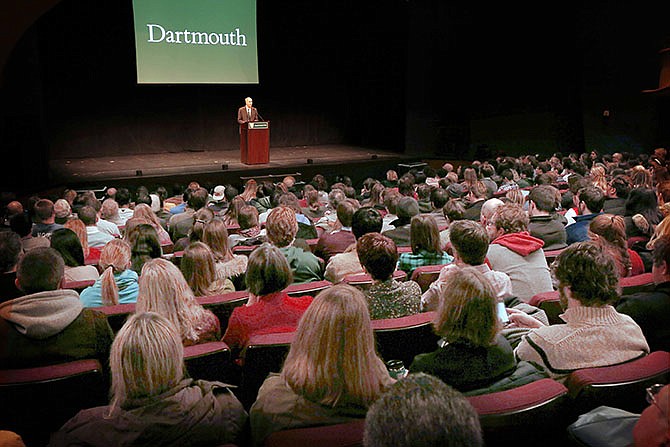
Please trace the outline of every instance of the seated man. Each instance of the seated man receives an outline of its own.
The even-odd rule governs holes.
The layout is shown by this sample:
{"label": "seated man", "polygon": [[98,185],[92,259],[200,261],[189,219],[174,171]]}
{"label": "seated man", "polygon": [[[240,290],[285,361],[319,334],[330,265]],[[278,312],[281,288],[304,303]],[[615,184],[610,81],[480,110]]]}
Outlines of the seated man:
{"label": "seated man", "polygon": [[662,236],[654,241],[652,273],[655,286],[653,291],[636,293],[622,296],[616,310],[630,316],[640,325],[650,346],[651,351],[661,350],[670,351],[670,326],[666,318],[670,313],[670,236]]}
{"label": "seated man", "polygon": [[521,312],[509,311],[511,324],[515,326],[533,328],[521,341],[515,351],[517,358],[542,365],[554,380],[563,380],[573,371],[579,369],[606,366],[623,363],[649,354],[649,347],[641,329],[629,316],[620,313],[611,305],[618,300],[618,275],[613,259],[602,251],[595,243],[588,241],[573,244],[565,249],[557,258],[552,267],[556,278],[562,306],[566,311],[560,317],[567,323],[547,326]]}
{"label": "seated man", "polygon": [[310,251],[294,245],[295,239],[298,229],[298,225],[295,213],[292,209],[286,206],[278,206],[269,213],[266,224],[266,233],[269,241],[278,248],[287,259],[293,274],[293,282],[296,284],[322,280],[322,274],[323,268],[322,261]]}
{"label": "seated man", "polygon": [[422,373],[414,373],[397,382],[370,407],[367,413],[365,423],[364,446],[369,447],[423,446],[460,446],[479,447],[484,445],[479,419],[477,412],[463,395],[434,376]]}
{"label": "seated man", "polygon": [[519,204],[507,203],[498,207],[492,218],[487,224],[487,232],[491,240],[487,254],[488,261],[492,269],[506,273],[511,278],[513,294],[526,304],[534,295],[543,292],[552,291],[553,287],[547,262],[542,248],[544,244],[542,240],[531,236],[528,232],[529,217]]}
{"label": "seated man", "polygon": [[79,359],[94,358],[107,366],[113,334],[104,313],[89,309],[84,309],[77,292],[73,290],[60,289],[64,273],[64,261],[58,252],[51,248],[37,248],[25,254],[18,264],[16,284],[26,295],[0,304],[0,337],[3,341],[0,345],[0,364],[7,368],[25,368],[60,363]]}
{"label": "seated man", "polygon": [[383,234],[393,240],[397,246],[410,246],[411,239],[410,235],[411,231],[411,218],[419,214],[419,206],[417,200],[411,197],[404,196],[399,199],[396,212],[397,214],[397,219],[390,224],[396,228],[390,230],[384,231]]}
{"label": "seated man", "polygon": [[578,210],[579,214],[573,217],[576,223],[566,226],[567,240],[568,245],[576,242],[589,240],[588,231],[590,223],[597,215],[602,214],[602,210],[605,199],[604,193],[600,188],[593,186],[589,186],[580,189],[577,195]]}
{"label": "seated man", "polygon": [[529,204],[528,208],[529,220],[528,228],[531,235],[544,241],[544,251],[561,249],[567,246],[566,240],[567,238],[565,226],[568,222],[564,217],[556,212],[556,210],[560,202],[560,192],[554,186],[548,185],[538,185],[531,190],[528,196]]}
{"label": "seated man", "polygon": [[110,234],[102,232],[97,225],[98,218],[96,210],[90,206],[84,206],[79,210],[78,217],[86,226],[88,246],[91,248],[97,248],[104,247],[107,243],[115,238]]}
{"label": "seated man", "polygon": [[337,217],[339,224],[339,228],[330,232],[324,232],[319,238],[316,246],[314,250],[314,254],[323,259],[327,263],[332,256],[343,252],[352,244],[357,242],[351,228],[353,215],[360,207],[358,201],[351,199],[346,199],[337,205]]}
{"label": "seated man", "polygon": [[33,208],[34,213],[33,217],[34,221],[32,232],[33,237],[44,237],[49,238],[54,231],[63,227],[63,225],[55,223],[55,211],[54,204],[51,200],[45,199],[40,199],[35,204]]}

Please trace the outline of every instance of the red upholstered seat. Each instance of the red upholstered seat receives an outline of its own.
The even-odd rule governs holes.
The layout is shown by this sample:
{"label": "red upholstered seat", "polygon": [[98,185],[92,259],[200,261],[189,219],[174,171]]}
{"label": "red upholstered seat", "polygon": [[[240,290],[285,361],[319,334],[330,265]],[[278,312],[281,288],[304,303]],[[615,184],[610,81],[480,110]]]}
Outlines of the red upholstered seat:
{"label": "red upholstered seat", "polygon": [[651,272],[620,279],[619,283],[622,289],[622,294],[631,294],[645,291],[649,291],[654,288],[653,274]]}
{"label": "red upholstered seat", "polygon": [[529,302],[530,305],[537,307],[545,311],[550,324],[561,324],[565,322],[558,316],[563,313],[563,309],[560,304],[559,293],[558,291],[551,291],[549,292],[544,292],[534,295]]}
{"label": "red upholstered seat", "polygon": [[57,430],[80,410],[106,404],[108,388],[100,363],[92,358],[58,364],[31,368],[7,370],[0,370],[0,418],[2,429],[14,431],[19,434],[27,445],[47,445],[50,433]]}
{"label": "red upholstered seat", "polygon": [[361,419],[350,422],[332,425],[292,429],[275,432],[268,436],[262,445],[265,447],[289,447],[308,446],[331,447],[354,447],[363,445],[363,440],[365,420]]}
{"label": "red upholstered seat", "polygon": [[[344,282],[350,285],[363,288],[368,287],[372,284],[373,280],[370,274],[364,273],[359,274],[354,274],[348,275],[343,278],[343,282]],[[395,270],[393,274],[393,278],[398,281],[405,281],[407,278],[407,273],[401,270]]]}
{"label": "red upholstered seat", "polygon": [[248,291],[236,291],[233,292],[222,294],[199,297],[195,298],[201,305],[215,314],[219,320],[223,332],[225,332],[231,314],[234,308],[245,305],[247,303],[249,296]]}
{"label": "red upholstered seat", "polygon": [[109,323],[114,333],[118,332],[126,321],[127,317],[135,312],[135,303],[130,303],[126,304],[121,304],[109,306],[104,306],[93,308],[106,314]]}
{"label": "red upholstered seat", "polygon": [[568,376],[565,383],[574,402],[576,414],[582,414],[598,406],[603,405],[624,409],[633,412],[640,412],[647,406],[645,392],[646,388],[655,383],[667,383],[670,378],[670,353],[665,351],[656,351],[648,355],[626,363],[611,366],[594,368],[588,368],[575,371]]}
{"label": "red upholstered seat", "polygon": [[305,295],[316,296],[317,293],[332,286],[332,282],[325,280],[319,281],[313,281],[308,283],[296,284],[292,284],[283,290],[290,296],[301,296]]}
{"label": "red upholstered seat", "polygon": [[319,238],[315,238],[311,239],[306,239],[305,241],[309,247],[312,252],[313,252],[318,242]]}
{"label": "red upholstered seat", "polygon": [[445,265],[425,265],[417,268],[413,271],[410,279],[417,282],[421,288],[422,292],[426,291],[434,281],[438,279],[440,272]]}
{"label": "red upholstered seat", "polygon": [[565,429],[570,420],[568,391],[566,387],[556,381],[546,378],[505,391],[475,396],[467,397],[480,416],[480,420],[484,434],[485,442],[488,447],[514,445],[518,444],[527,445],[566,445],[561,442],[566,438]]}
{"label": "red upholstered seat", "polygon": [[545,258],[547,262],[547,264],[551,264],[555,259],[563,250],[564,249],[559,249],[555,250],[550,250],[544,251]]}
{"label": "red upholstered seat", "polygon": [[80,281],[63,281],[61,287],[64,289],[70,289],[78,291],[76,292],[81,292],[86,288],[93,285],[95,282],[95,280],[84,280]]}
{"label": "red upholstered seat", "polygon": [[411,253],[412,251],[412,247],[410,246],[398,246],[397,249],[398,253]]}
{"label": "red upholstered seat", "polygon": [[190,378],[214,381],[220,381],[226,383],[236,383],[237,379],[231,358],[231,352],[229,347],[225,342],[217,341],[184,347],[184,361]]}
{"label": "red upholstered seat", "polygon": [[433,332],[432,322],[435,317],[435,312],[426,312],[399,318],[372,320],[372,325],[379,355],[386,361],[393,359],[399,359],[403,361],[406,367],[410,366],[415,356],[422,353],[435,351],[440,337]]}

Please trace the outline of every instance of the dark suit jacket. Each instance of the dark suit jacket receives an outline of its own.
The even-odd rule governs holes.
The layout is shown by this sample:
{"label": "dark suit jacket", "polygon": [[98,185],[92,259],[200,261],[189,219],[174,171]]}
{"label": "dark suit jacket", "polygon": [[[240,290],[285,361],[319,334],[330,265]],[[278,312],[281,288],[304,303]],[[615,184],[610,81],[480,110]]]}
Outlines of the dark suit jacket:
{"label": "dark suit jacket", "polygon": [[243,124],[250,121],[258,121],[259,119],[257,109],[254,107],[251,108],[251,119],[248,118],[246,110],[246,106],[244,106],[238,109],[238,115],[237,119],[239,124]]}

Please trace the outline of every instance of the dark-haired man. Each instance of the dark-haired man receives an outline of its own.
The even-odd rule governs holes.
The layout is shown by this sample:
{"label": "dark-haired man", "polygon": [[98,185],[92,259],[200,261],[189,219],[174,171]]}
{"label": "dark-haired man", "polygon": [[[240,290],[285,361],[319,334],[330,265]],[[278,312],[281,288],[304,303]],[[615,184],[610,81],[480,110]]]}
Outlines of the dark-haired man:
{"label": "dark-haired man", "polygon": [[534,328],[522,340],[514,352],[519,359],[537,363],[545,368],[552,378],[562,380],[573,371],[579,369],[606,366],[622,363],[641,357],[649,353],[649,346],[639,325],[629,316],[620,313],[612,306],[618,299],[618,273],[613,259],[591,241],[574,243],[563,250],[552,266],[558,285],[561,304],[565,311],[560,317],[567,323],[547,326],[521,312],[511,311],[510,319],[515,326]]}
{"label": "dark-haired man", "polygon": [[531,235],[544,241],[544,250],[556,250],[564,248],[567,246],[566,240],[567,238],[565,226],[567,221],[564,217],[556,212],[561,195],[558,189],[550,185],[537,185],[530,192],[528,196],[529,202],[528,215],[529,213],[529,221],[528,230]]}
{"label": "dark-haired man", "polygon": [[97,225],[98,217],[96,210],[90,206],[83,206],[79,211],[78,215],[80,220],[86,225],[87,237],[88,246],[92,248],[99,248],[103,247],[115,237],[107,233],[102,232]]}
{"label": "dark-haired man", "polygon": [[595,186],[589,186],[580,189],[577,195],[578,210],[579,214],[574,217],[575,223],[566,227],[567,243],[571,244],[575,242],[585,241],[589,239],[588,230],[590,223],[597,215],[602,214],[602,210],[605,199],[604,192],[599,188]]}
{"label": "dark-haired man", "polygon": [[48,199],[40,199],[35,204],[33,208],[34,213],[33,218],[35,222],[32,229],[32,235],[35,237],[43,237],[50,238],[53,231],[64,227],[63,225],[55,223],[55,212],[54,203]]}

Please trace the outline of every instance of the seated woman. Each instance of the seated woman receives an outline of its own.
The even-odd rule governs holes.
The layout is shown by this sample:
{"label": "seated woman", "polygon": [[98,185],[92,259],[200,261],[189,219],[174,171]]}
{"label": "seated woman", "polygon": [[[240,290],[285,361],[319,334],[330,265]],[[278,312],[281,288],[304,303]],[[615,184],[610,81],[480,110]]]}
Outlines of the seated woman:
{"label": "seated woman", "polygon": [[231,250],[228,243],[229,237],[225,223],[220,218],[216,218],[205,225],[202,241],[211,249],[215,259],[215,264],[217,275],[221,280],[227,278],[234,282],[236,289],[243,289],[243,279],[247,266],[248,260],[247,256],[241,255],[234,255]]}
{"label": "seated woman", "polygon": [[84,253],[85,263],[90,265],[97,264],[99,261],[101,253],[101,247],[89,247],[86,226],[79,218],[68,220],[64,225],[64,227],[70,229],[75,232],[79,239]]}
{"label": "seated woman", "polygon": [[389,238],[379,233],[367,233],[357,240],[356,249],[361,265],[365,271],[371,275],[373,283],[365,292],[368,301],[371,319],[378,319],[395,318],[420,313],[421,289],[417,283],[411,280],[400,282],[393,279],[393,274],[396,268],[398,257],[396,244]]}
{"label": "seated woman", "polygon": [[460,391],[464,392],[485,387],[515,372],[516,364],[513,349],[509,343],[501,334],[501,325],[496,312],[497,301],[495,292],[487,279],[473,267],[463,267],[459,273],[448,276],[438,307],[434,323],[434,331],[442,337],[439,348],[434,352],[417,355],[409,368],[411,372],[424,372],[435,376]]}
{"label": "seated woman", "polygon": [[52,233],[50,241],[51,247],[57,250],[61,255],[65,263],[64,277],[64,281],[76,281],[97,280],[100,275],[97,269],[94,265],[85,265],[84,253],[78,236],[71,230],[67,228],[63,228],[57,230]]}
{"label": "seated woman", "polygon": [[215,218],[214,212],[208,208],[201,208],[193,214],[193,223],[190,230],[188,232],[188,236],[183,237],[176,241],[173,248],[174,251],[184,251],[188,245],[194,242],[202,241],[204,227]]}
{"label": "seated woman", "polygon": [[190,288],[197,297],[202,296],[215,295],[235,291],[232,281],[226,278],[221,278],[217,275],[214,256],[210,248],[202,242],[194,242],[187,247],[181,260],[180,265],[180,269]]}
{"label": "seated woman", "polygon": [[261,229],[259,223],[259,217],[258,210],[254,207],[250,205],[245,205],[239,210],[238,219],[239,228],[236,233],[229,234],[228,239],[228,244],[231,248],[237,245],[259,245],[262,243],[267,241],[265,234],[265,229]]}
{"label": "seated woman", "polygon": [[410,278],[414,270],[418,267],[426,265],[440,265],[452,263],[454,258],[442,250],[438,225],[434,217],[430,215],[423,214],[414,216],[411,221],[410,237],[412,252],[401,253],[399,257],[398,269],[405,271]]}
{"label": "seated woman", "polygon": [[168,233],[162,226],[160,220],[156,214],[149,205],[141,203],[135,206],[134,211],[133,217],[143,218],[148,221],[151,226],[156,230],[158,238],[160,245],[169,245],[173,243]]}
{"label": "seated woman", "polygon": [[272,374],[265,380],[258,393],[257,399],[249,411],[253,443],[259,446],[271,432],[308,426],[337,424],[365,418],[368,407],[395,382],[390,376],[384,364],[375,352],[375,342],[365,299],[361,291],[347,284],[339,284],[320,292],[301,319],[293,342],[280,374]]}
{"label": "seated woman", "polygon": [[129,303],[136,303],[139,287],[137,273],[131,269],[131,246],[126,242],[119,239],[113,239],[103,247],[99,263],[100,268],[103,272],[93,285],[83,290],[80,295],[80,299],[85,307],[95,307]]}
{"label": "seated woman", "polygon": [[110,404],[81,411],[66,423],[51,438],[50,446],[85,445],[89,446],[172,445],[220,445],[230,443],[242,445],[243,431],[248,417],[241,404],[231,391],[223,383],[189,379],[184,377],[183,345],[178,330],[165,318],[153,312],[143,312],[132,315],[117,334],[111,348],[110,363],[112,379]]}
{"label": "seated woman", "polygon": [[637,252],[628,248],[625,230],[624,217],[611,214],[600,214],[591,220],[589,226],[588,235],[590,239],[598,244],[604,252],[606,252],[614,259],[617,269],[620,278],[642,274],[645,270],[643,260]]}
{"label": "seated woman", "polygon": [[184,346],[188,346],[213,341],[218,341],[221,337],[220,322],[216,316],[197,302],[192,291],[178,268],[171,262],[161,258],[148,261],[142,269],[139,284],[139,293],[136,308],[136,312],[155,312],[166,318],[179,330]]}
{"label": "seated woman", "polygon": [[245,280],[249,296],[246,306],[236,307],[231,314],[223,340],[233,349],[241,349],[245,347],[251,335],[258,333],[285,332],[294,331],[300,318],[313,299],[311,296],[289,297],[283,290],[292,283],[292,274],[288,262],[279,249],[265,242],[250,254]]}
{"label": "seated woman", "polygon": [[136,225],[130,223],[140,218],[133,217],[127,221],[124,238],[131,246],[131,269],[140,275],[143,266],[148,260],[159,258],[163,255],[157,232],[153,226],[143,219]]}
{"label": "seated woman", "polygon": [[235,228],[239,227],[238,220],[239,212],[241,208],[247,204],[245,200],[239,196],[235,196],[231,201],[227,209],[222,218],[228,229],[229,228]]}

